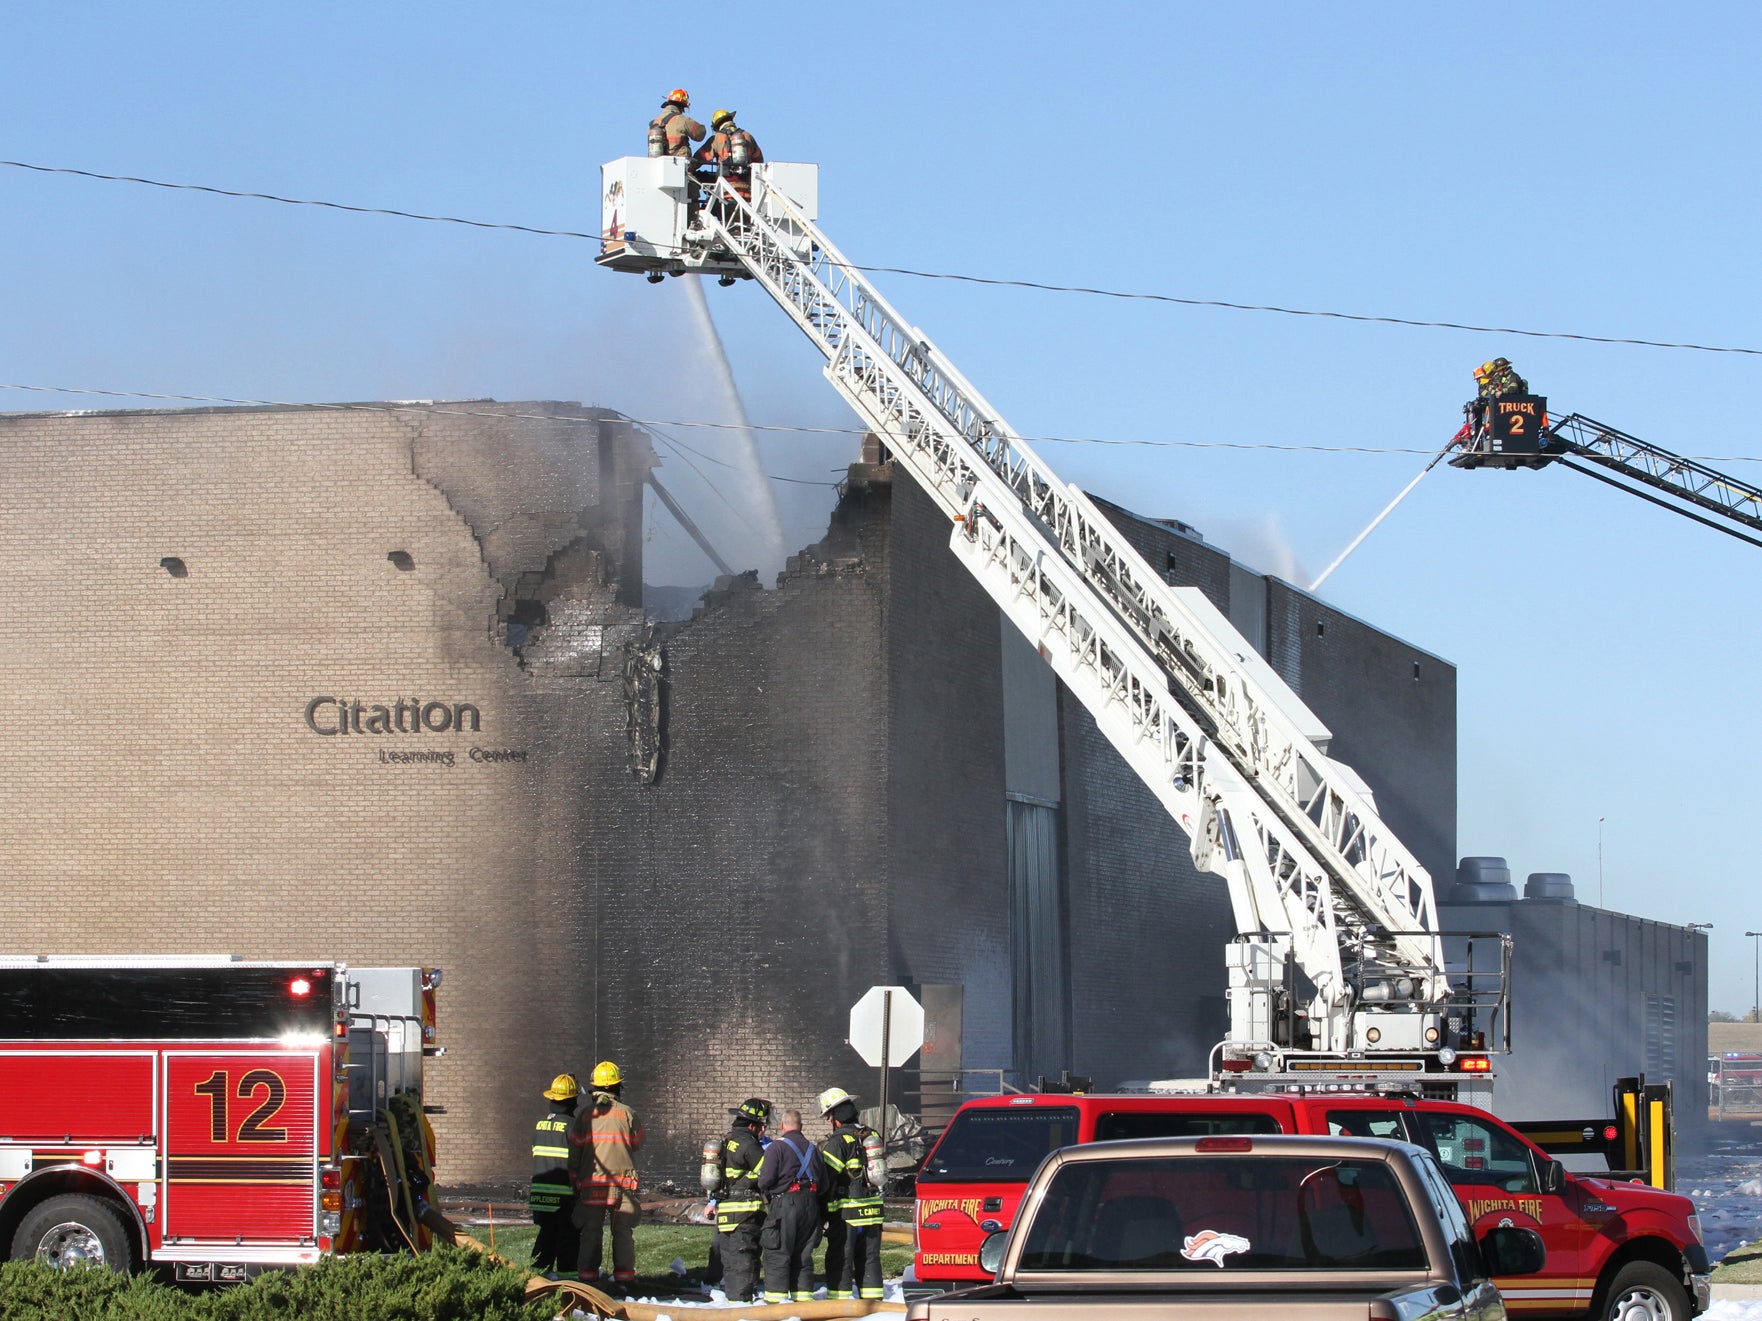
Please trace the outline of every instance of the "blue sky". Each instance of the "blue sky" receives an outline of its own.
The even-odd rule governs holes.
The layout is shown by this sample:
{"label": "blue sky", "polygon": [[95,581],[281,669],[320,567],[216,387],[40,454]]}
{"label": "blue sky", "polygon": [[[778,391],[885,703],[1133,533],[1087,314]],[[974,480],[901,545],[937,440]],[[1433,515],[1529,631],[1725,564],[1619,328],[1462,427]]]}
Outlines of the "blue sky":
{"label": "blue sky", "polygon": [[[1738,3],[1485,5],[747,4],[733,9],[545,4],[17,4],[0,51],[0,156],[17,161],[568,230],[597,228],[600,162],[642,150],[644,126],[667,88],[687,86],[699,117],[731,105],[773,158],[820,162],[822,225],[861,264],[1428,320],[1759,349],[1755,75],[1762,9]],[[1568,870],[1587,900],[1669,922],[1711,921],[1712,1005],[1748,1009],[1762,908],[1746,859],[1762,721],[1752,697],[1760,552],[1566,471],[1465,473],[1440,465],[1333,576],[1320,595],[1460,667],[1460,853],[1507,855],[1515,872]],[[703,345],[679,281],[656,288],[594,268],[591,243],[220,198],[0,168],[0,383],[301,401],[419,398],[578,399],[663,424],[728,421],[728,400],[705,382]],[[1576,410],[1757,483],[1757,356],[1590,344],[878,277],[881,288],[1026,435],[1157,442],[1036,446],[1070,480],[1149,515],[1179,517],[1252,566],[1306,586],[1452,435],[1477,362],[1509,355],[1559,412]],[[749,415],[761,427],[851,426],[809,346],[755,286],[707,290]],[[664,480],[737,558],[746,538],[727,433],[665,424]],[[820,434],[759,433],[792,546],[818,535],[834,478],[854,443]],[[709,572],[681,538],[657,526],[650,579],[700,582]],[[132,406],[126,401],[2,390],[0,409]]]}

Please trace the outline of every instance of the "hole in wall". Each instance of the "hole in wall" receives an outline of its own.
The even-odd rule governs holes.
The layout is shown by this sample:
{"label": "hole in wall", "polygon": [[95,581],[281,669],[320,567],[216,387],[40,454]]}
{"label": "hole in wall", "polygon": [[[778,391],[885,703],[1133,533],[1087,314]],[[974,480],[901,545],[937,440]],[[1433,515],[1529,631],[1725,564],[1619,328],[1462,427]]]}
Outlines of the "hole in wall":
{"label": "hole in wall", "polygon": [[415,567],[413,557],[405,550],[393,550],[387,554],[388,561],[400,571],[407,572],[412,571]]}
{"label": "hole in wall", "polygon": [[161,568],[165,570],[171,577],[180,579],[188,577],[188,569],[183,559],[173,556],[162,557],[159,563]]}

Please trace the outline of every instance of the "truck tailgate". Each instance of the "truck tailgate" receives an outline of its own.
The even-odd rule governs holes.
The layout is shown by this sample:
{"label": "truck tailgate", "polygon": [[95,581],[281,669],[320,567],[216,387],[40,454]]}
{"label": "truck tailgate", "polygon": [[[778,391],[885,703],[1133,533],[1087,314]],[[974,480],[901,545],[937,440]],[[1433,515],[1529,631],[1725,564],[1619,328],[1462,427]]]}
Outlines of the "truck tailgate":
{"label": "truck tailgate", "polygon": [[955,1294],[918,1303],[908,1315],[927,1321],[983,1321],[987,1318],[1009,1316],[1015,1321],[1036,1310],[1049,1319],[1095,1318],[1099,1321],[1124,1321],[1128,1318],[1165,1318],[1178,1313],[1182,1321],[1243,1321],[1251,1317],[1276,1317],[1281,1321],[1363,1321],[1370,1315],[1372,1300],[1388,1296],[1380,1292],[1317,1297],[1312,1293],[1293,1293],[1288,1296],[1257,1291],[1213,1292],[1172,1291],[1157,1293],[1052,1293],[983,1298]]}

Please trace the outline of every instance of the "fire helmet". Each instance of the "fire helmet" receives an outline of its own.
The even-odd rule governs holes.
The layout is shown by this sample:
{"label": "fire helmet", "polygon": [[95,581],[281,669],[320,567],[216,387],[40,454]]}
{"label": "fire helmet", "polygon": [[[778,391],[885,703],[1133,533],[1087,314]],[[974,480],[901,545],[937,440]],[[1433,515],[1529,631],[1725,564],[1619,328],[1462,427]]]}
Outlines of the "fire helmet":
{"label": "fire helmet", "polygon": [[620,1085],[623,1081],[623,1076],[618,1066],[609,1060],[599,1062],[595,1067],[591,1076],[592,1084],[596,1087],[608,1087]]}
{"label": "fire helmet", "polygon": [[768,1100],[754,1097],[746,1100],[738,1107],[730,1108],[729,1113],[739,1120],[744,1121],[756,1127],[769,1123],[772,1107]]}
{"label": "fire helmet", "polygon": [[563,1073],[556,1076],[548,1089],[543,1092],[545,1098],[555,1101],[564,1101],[577,1097],[580,1090],[578,1081],[573,1074]]}
{"label": "fire helmet", "polygon": [[684,108],[689,108],[690,102],[688,92],[682,88],[675,88],[665,97],[666,102],[675,103]]}
{"label": "fire helmet", "polygon": [[820,1093],[817,1099],[820,1114],[824,1116],[843,1102],[854,1102],[854,1098],[842,1088],[831,1087]]}
{"label": "fire helmet", "polygon": [[1495,367],[1495,363],[1491,361],[1487,361],[1476,368],[1474,373],[1477,378],[1482,378],[1491,374]]}
{"label": "fire helmet", "polygon": [[732,121],[735,117],[736,112],[728,109],[716,109],[711,116],[710,123],[712,129],[720,129],[724,123]]}

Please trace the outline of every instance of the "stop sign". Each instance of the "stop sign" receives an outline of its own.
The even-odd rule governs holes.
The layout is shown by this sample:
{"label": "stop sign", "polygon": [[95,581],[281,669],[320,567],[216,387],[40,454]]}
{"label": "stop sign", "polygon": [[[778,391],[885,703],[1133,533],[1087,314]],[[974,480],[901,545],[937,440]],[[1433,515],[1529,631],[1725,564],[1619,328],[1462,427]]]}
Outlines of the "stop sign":
{"label": "stop sign", "polygon": [[[925,1020],[922,1007],[905,987],[899,986],[874,986],[850,1010],[849,1043],[871,1067],[900,1067],[923,1045]],[[884,1027],[887,1039],[886,1060],[882,1059]]]}

